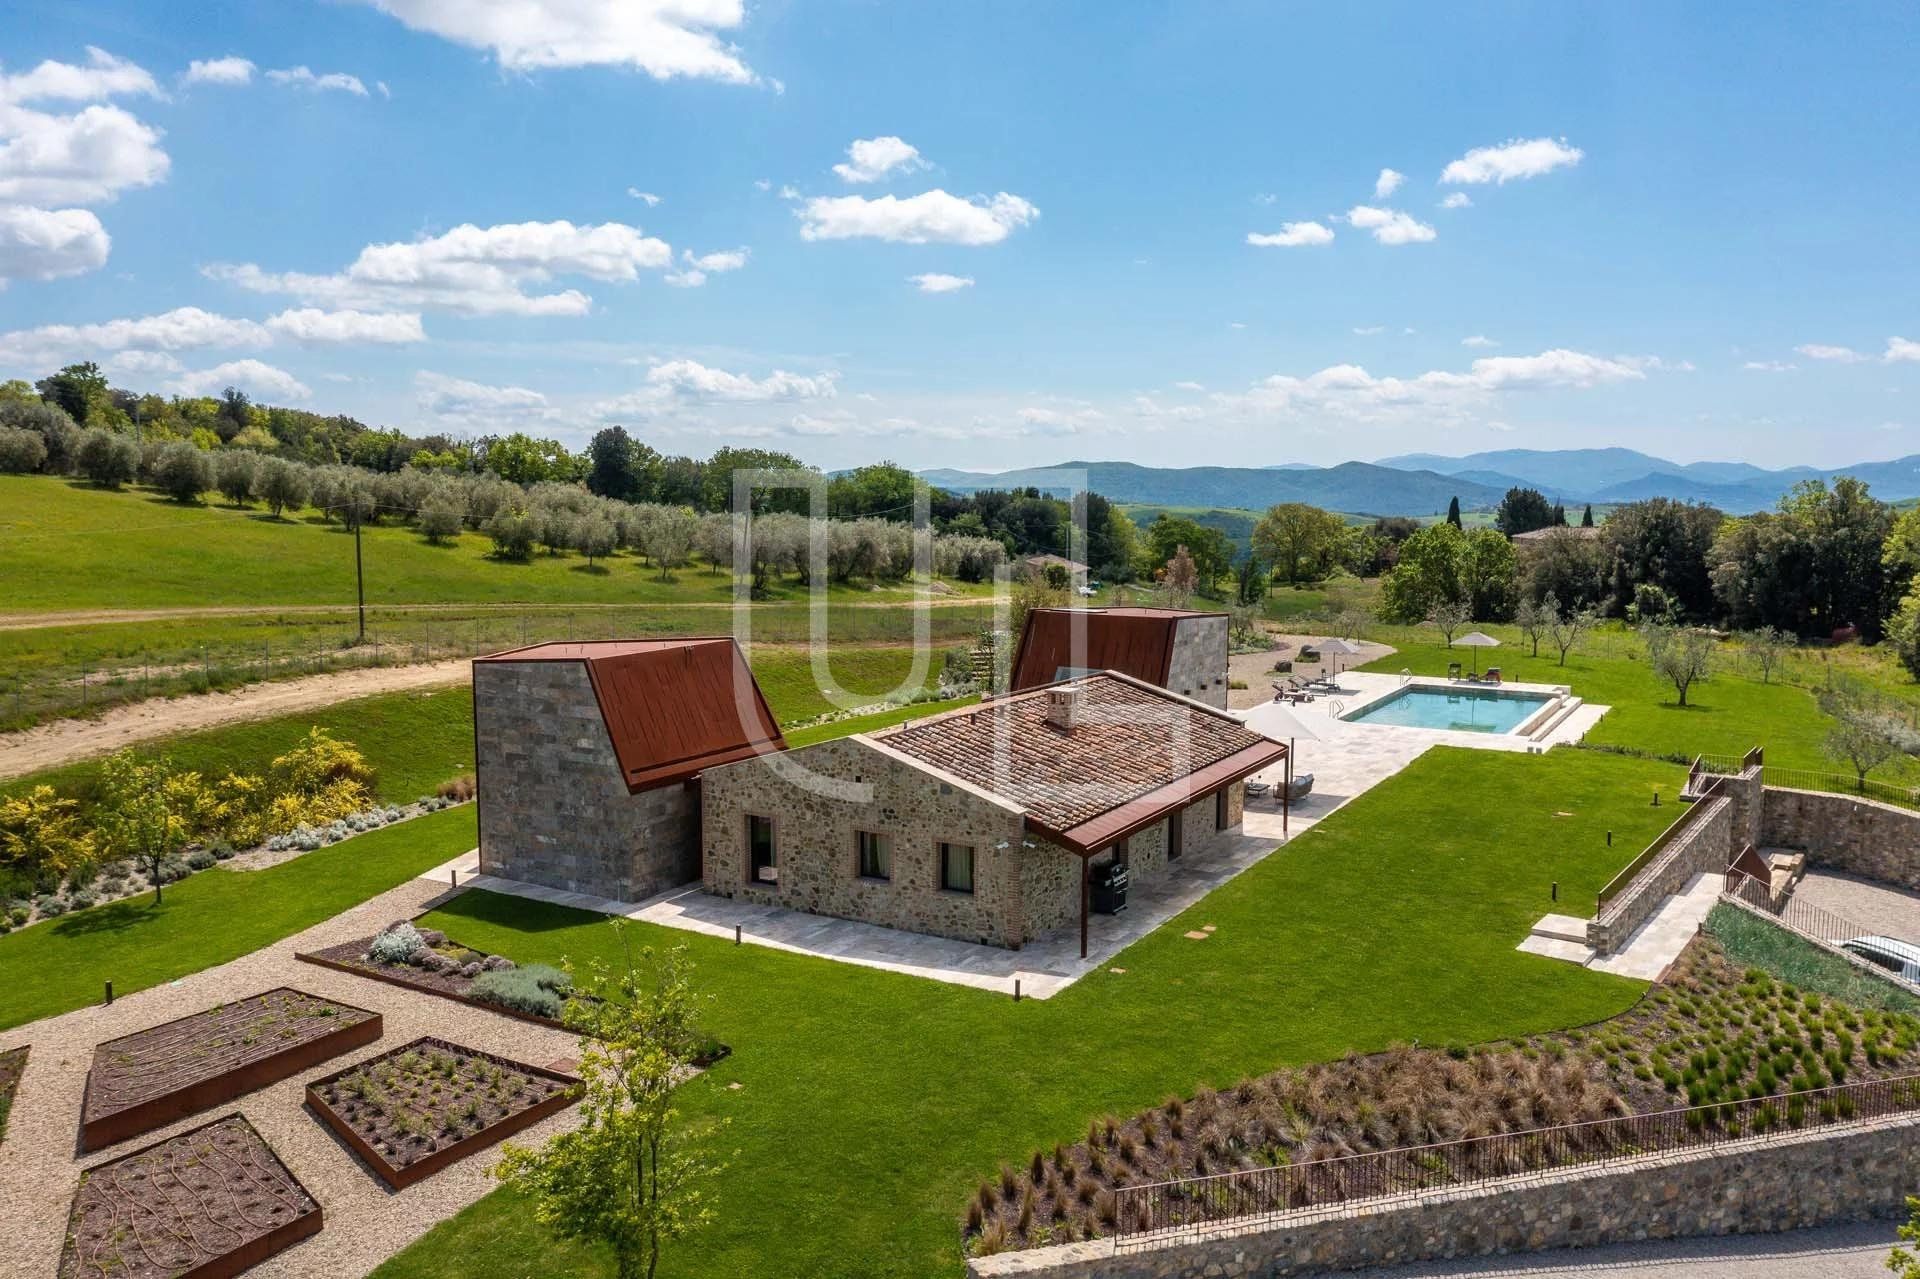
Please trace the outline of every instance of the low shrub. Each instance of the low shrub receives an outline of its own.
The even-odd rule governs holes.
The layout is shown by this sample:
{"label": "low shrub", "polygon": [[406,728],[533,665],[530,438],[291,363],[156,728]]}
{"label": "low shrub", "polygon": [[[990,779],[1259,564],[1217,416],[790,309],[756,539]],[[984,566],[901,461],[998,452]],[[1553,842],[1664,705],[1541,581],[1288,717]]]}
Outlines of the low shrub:
{"label": "low shrub", "polygon": [[435,792],[439,798],[458,803],[471,800],[475,793],[475,775],[467,774],[442,783]]}
{"label": "low shrub", "polygon": [[37,900],[36,904],[41,915],[48,918],[56,917],[65,914],[69,908],[68,901],[59,897],[46,897]]}
{"label": "low shrub", "polygon": [[372,961],[382,964],[405,964],[426,946],[420,933],[412,923],[403,921],[391,926],[377,935],[369,945],[368,956]]}
{"label": "low shrub", "polygon": [[[471,998],[523,1013],[558,1019],[561,1009],[562,993],[566,988],[565,975],[543,965],[530,965],[506,970],[482,971],[473,981],[468,993]],[[548,973],[559,977],[558,985],[548,978]]]}
{"label": "low shrub", "polygon": [[218,860],[212,851],[207,849],[201,849],[195,851],[188,856],[186,863],[189,868],[196,871],[210,868],[216,864]]}

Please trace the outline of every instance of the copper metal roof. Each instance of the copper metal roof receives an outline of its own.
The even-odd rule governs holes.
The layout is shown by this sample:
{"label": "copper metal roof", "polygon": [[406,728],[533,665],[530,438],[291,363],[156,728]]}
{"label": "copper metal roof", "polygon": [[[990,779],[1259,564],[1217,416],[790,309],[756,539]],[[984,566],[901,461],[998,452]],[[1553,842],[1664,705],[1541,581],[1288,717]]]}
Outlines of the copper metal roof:
{"label": "copper metal roof", "polygon": [[[1177,626],[1182,619],[1226,615],[1147,607],[1117,607],[1102,609],[1033,609],[1027,614],[1013,668],[1011,688],[1021,691],[1056,681],[1062,670],[1113,670],[1162,687],[1168,680]],[[1073,652],[1075,618],[1084,619],[1085,651]]]}
{"label": "copper metal roof", "polygon": [[870,734],[871,739],[1021,807],[1031,825],[1078,852],[1094,852],[1210,792],[1286,757],[1286,747],[1249,730],[1232,717],[1120,675],[1101,673],[1074,682],[1084,698],[1079,719],[1071,730],[1047,722],[1050,689],[1040,689]]}
{"label": "copper metal roof", "polygon": [[584,664],[628,787],[635,791],[685,780],[710,767],[785,748],[783,736],[736,642],[730,637],[544,643],[476,658],[476,663],[575,662]]}

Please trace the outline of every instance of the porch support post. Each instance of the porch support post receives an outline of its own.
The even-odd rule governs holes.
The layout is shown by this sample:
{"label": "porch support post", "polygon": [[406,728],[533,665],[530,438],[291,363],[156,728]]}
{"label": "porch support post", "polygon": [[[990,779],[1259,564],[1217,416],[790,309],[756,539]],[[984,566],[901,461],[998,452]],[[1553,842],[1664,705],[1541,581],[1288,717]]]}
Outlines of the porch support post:
{"label": "porch support post", "polygon": [[1288,838],[1288,825],[1290,813],[1290,802],[1291,784],[1293,777],[1293,751],[1294,739],[1290,738],[1286,757],[1283,790],[1283,841]]}
{"label": "porch support post", "polygon": [[1090,908],[1090,881],[1089,858],[1083,854],[1080,858],[1081,863],[1080,890],[1080,958],[1084,960],[1088,953],[1089,914]]}

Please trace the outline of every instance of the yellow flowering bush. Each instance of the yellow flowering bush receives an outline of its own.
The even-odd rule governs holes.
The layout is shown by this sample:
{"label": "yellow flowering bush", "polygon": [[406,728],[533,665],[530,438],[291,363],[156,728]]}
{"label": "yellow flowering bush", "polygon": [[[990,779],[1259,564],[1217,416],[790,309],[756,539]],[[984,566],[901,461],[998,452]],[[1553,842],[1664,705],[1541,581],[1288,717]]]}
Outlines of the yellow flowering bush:
{"label": "yellow flowering bush", "polygon": [[0,868],[25,884],[32,885],[93,865],[96,857],[94,835],[79,824],[76,800],[59,797],[51,786],[39,785],[24,793],[0,800]]}
{"label": "yellow flowering bush", "polygon": [[319,727],[313,727],[300,745],[272,761],[269,777],[274,793],[313,796],[346,784],[357,788],[365,803],[369,802],[373,771],[363,755],[351,743],[341,742]]}

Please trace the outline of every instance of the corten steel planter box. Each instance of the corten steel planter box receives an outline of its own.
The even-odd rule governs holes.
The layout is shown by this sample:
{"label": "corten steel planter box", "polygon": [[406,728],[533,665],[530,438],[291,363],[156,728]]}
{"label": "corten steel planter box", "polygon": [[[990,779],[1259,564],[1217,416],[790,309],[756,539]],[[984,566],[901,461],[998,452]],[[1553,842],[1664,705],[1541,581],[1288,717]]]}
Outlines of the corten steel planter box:
{"label": "corten steel planter box", "polygon": [[388,984],[399,988],[449,1000],[498,1015],[549,1028],[576,1033],[561,1020],[526,1012],[437,987],[422,981],[412,980],[397,973],[334,959],[322,954],[307,952],[296,952],[295,959],[320,967]]}
{"label": "corten steel planter box", "polygon": [[[323,1229],[323,1207],[304,1187],[245,1118],[236,1112],[89,1169],[75,1193],[58,1274],[61,1279],[87,1279],[105,1272],[142,1279],[230,1279]],[[93,1185],[113,1185],[112,1173],[140,1161],[149,1189],[160,1178],[172,1178],[167,1194],[144,1194],[139,1201],[149,1211],[132,1215],[112,1211],[111,1191],[96,1197]],[[100,1255],[79,1214],[89,1203],[98,1202],[115,1227],[115,1238],[130,1236],[144,1263],[135,1265]],[[223,1203],[239,1203],[239,1194],[202,1198],[189,1193],[181,1171],[197,1167],[230,1168],[244,1160],[250,1165],[226,1183],[247,1195],[238,1215],[218,1212]],[[171,1153],[191,1154],[197,1141],[216,1140],[225,1159],[209,1165]],[[208,1206],[207,1218],[224,1228],[204,1236],[192,1230],[193,1217],[181,1207]],[[223,1252],[212,1251],[218,1242],[237,1236],[239,1241]],[[256,1219],[261,1217],[287,1217],[276,1226]],[[151,1157],[162,1149],[170,1152],[165,1159]],[[279,1212],[262,1211],[268,1200]]]}
{"label": "corten steel planter box", "polygon": [[[393,1190],[404,1189],[576,1103],[580,1079],[562,1072],[535,1066],[431,1036],[425,1036],[307,1084],[306,1105]],[[469,1059],[482,1060],[529,1075],[563,1084],[562,1090],[531,1106],[496,1121],[474,1133],[401,1167],[391,1163],[342,1115],[322,1097],[324,1090],[355,1071],[368,1070],[389,1058],[431,1047]]]}
{"label": "corten steel planter box", "polygon": [[[379,1013],[282,987],[101,1043],[95,1049],[82,1108],[81,1148],[89,1152],[226,1102],[283,1079],[347,1051],[375,1043],[383,1033],[383,1019]],[[222,1068],[118,1105],[107,1097],[101,1081],[109,1066],[127,1066],[114,1058],[131,1053],[142,1046],[188,1034],[192,1023],[202,1022],[212,1028],[222,1013],[277,996],[293,996],[339,1009],[341,1025],[275,1049],[270,1041],[255,1052],[242,1051]]]}

